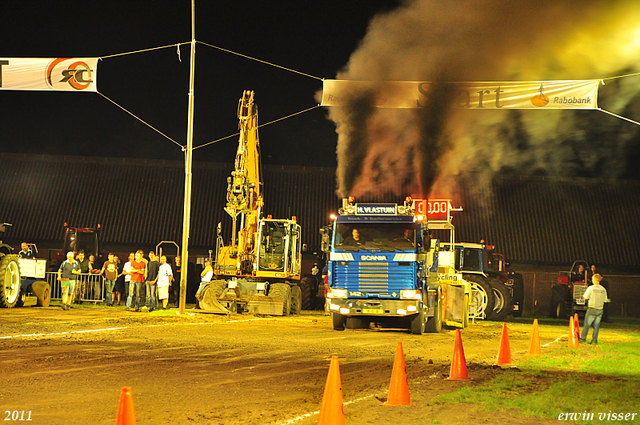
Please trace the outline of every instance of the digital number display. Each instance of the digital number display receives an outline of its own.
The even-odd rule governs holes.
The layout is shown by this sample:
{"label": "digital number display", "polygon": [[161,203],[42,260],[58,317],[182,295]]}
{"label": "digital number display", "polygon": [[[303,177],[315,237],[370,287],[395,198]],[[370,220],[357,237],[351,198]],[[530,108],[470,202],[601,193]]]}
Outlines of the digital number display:
{"label": "digital number display", "polygon": [[426,215],[429,221],[444,221],[448,222],[450,218],[450,199],[431,199],[427,200],[414,200],[414,211],[418,214]]}

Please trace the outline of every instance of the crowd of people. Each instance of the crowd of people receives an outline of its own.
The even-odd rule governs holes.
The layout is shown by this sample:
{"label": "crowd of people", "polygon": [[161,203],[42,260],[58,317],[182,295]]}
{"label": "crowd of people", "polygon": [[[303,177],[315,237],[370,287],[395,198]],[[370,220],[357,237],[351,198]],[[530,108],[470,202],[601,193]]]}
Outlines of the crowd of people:
{"label": "crowd of people", "polygon": [[[66,260],[62,262],[57,273],[57,278],[61,285],[63,310],[69,310],[72,303],[81,304],[85,300],[102,300],[103,279],[104,277],[104,300],[107,306],[121,305],[124,298],[126,310],[141,311],[146,308],[150,311],[168,308],[170,290],[174,293],[174,308],[178,307],[180,292],[181,261],[179,256],[175,256],[173,264],[169,263],[166,255],[157,256],[155,252],[150,251],[146,259],[142,250],[134,252],[129,254],[128,261],[123,264],[118,256],[110,252],[107,259],[100,268],[95,268],[95,258],[92,254],[86,259],[84,251],[79,251],[76,256],[72,250],[66,254]],[[145,300],[141,300],[141,289],[144,285]]]}

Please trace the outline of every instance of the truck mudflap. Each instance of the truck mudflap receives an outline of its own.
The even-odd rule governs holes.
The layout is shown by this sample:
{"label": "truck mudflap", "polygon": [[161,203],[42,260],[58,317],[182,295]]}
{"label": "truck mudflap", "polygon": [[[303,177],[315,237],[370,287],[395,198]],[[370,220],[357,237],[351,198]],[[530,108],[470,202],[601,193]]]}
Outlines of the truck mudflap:
{"label": "truck mudflap", "polygon": [[457,282],[449,282],[442,284],[443,301],[444,309],[444,323],[448,326],[463,328],[467,327],[468,323],[470,296],[471,291],[470,284],[463,281]]}

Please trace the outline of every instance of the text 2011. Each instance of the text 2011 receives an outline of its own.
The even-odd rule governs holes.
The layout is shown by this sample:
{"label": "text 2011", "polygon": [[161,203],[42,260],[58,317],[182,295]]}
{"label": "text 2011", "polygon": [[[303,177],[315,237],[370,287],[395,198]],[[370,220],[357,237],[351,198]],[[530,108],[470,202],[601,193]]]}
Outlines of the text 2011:
{"label": "text 2011", "polygon": [[16,410],[12,411],[6,410],[5,413],[6,417],[5,415],[4,421],[32,421],[31,416],[31,411],[23,411],[25,410],[20,411]]}

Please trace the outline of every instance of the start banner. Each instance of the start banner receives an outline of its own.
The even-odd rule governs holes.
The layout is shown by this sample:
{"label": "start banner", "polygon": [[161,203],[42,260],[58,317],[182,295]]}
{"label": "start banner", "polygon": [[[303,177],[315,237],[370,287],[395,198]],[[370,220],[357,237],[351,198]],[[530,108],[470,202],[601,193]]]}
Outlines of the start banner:
{"label": "start banner", "polygon": [[598,88],[600,80],[529,81],[456,82],[444,82],[440,83],[407,81],[380,81],[324,80],[323,87],[322,106],[342,106],[347,104],[350,99],[360,99],[364,95],[371,96],[373,105],[382,108],[421,108],[427,106],[432,92],[436,85],[445,84],[444,93],[453,98],[451,103],[455,108],[474,109],[598,109],[597,102]]}
{"label": "start banner", "polygon": [[79,92],[97,92],[97,64],[98,58],[0,58],[0,90],[72,91]]}

